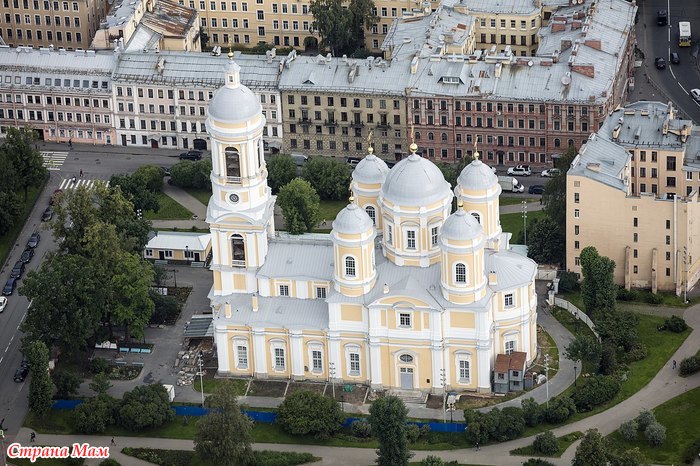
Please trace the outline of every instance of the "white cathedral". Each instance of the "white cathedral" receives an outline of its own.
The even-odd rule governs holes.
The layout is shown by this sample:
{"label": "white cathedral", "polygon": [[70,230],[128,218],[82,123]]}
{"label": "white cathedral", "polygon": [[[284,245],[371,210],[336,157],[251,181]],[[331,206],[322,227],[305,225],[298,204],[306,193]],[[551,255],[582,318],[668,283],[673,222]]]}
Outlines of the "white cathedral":
{"label": "white cathedral", "polygon": [[[311,234],[296,236],[276,233],[274,222],[275,197],[268,186],[262,136],[265,120],[257,96],[240,82],[240,67],[231,60],[225,71],[225,85],[217,91],[210,103],[206,126],[212,142],[212,195],[206,213],[212,236],[214,284],[209,294],[214,318],[214,333],[220,375],[367,384],[376,389],[395,389],[440,392],[446,389],[491,392],[491,374],[498,354],[525,352],[528,365],[536,355],[536,323],[535,262],[510,250],[509,233],[502,232],[499,217],[500,183],[490,168],[477,158],[462,170],[453,193],[436,164],[416,154],[417,145],[411,144],[411,154],[391,169],[370,150],[353,171],[350,202],[333,220],[331,235]],[[457,212],[451,213],[454,196],[458,201]]]}

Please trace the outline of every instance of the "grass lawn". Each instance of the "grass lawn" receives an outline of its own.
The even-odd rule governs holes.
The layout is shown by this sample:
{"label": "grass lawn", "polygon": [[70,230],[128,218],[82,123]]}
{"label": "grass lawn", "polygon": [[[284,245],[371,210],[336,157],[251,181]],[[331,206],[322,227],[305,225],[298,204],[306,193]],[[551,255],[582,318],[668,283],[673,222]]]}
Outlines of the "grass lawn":
{"label": "grass lawn", "polygon": [[186,192],[194,197],[198,200],[204,205],[208,205],[209,200],[212,194],[211,188],[196,189],[198,188],[183,188]]}
{"label": "grass lawn", "polygon": [[171,220],[190,219],[193,214],[189,210],[164,193],[161,192],[157,194],[160,207],[157,213],[149,210],[144,213],[145,218],[149,220]]}
{"label": "grass lawn", "polygon": [[499,205],[502,206],[521,204],[523,200],[524,201],[528,202],[533,202],[538,199],[532,198],[527,198],[515,196],[507,196],[501,195],[499,198]]}
{"label": "grass lawn", "polygon": [[7,456],[6,464],[11,464],[17,466],[77,466],[85,464],[83,459],[80,463],[74,462],[79,460],[75,459],[38,459],[33,463],[28,459],[11,459]]}
{"label": "grass lawn", "polygon": [[[511,243],[518,244],[518,239],[520,234],[523,229],[523,222],[522,213],[516,213],[504,214],[500,215],[501,225],[503,231],[512,233]],[[545,215],[543,211],[531,211],[533,212],[528,212],[527,217],[528,222],[538,219],[544,218]]]}
{"label": "grass lawn", "polygon": [[[3,235],[0,235],[0,265],[4,264],[7,257],[12,249],[12,247],[16,242],[21,231],[39,196],[45,185],[45,181],[41,186],[29,188],[27,201],[23,205],[19,215],[11,229]],[[23,201],[25,196],[21,193],[19,198]]]}
{"label": "grass lawn", "polygon": [[325,219],[327,223],[328,230],[332,229],[331,228],[331,224],[339,212],[341,210],[349,204],[347,200],[336,201],[322,200],[320,201],[319,216],[321,221]]}
{"label": "grass lawn", "polygon": [[513,455],[544,457],[554,457],[559,458],[568,448],[573,443],[584,436],[583,432],[576,431],[561,437],[557,437],[557,441],[559,449],[556,453],[549,455],[537,452],[532,445],[515,449],[509,452]]}
{"label": "grass lawn", "polygon": [[[652,308],[658,306],[679,307],[679,313],[682,312],[682,309],[700,302],[700,295],[688,299],[689,303],[685,304],[683,300],[683,296],[677,296],[673,293],[667,292],[658,292],[657,296],[663,300],[660,304],[651,304],[645,301],[645,297],[651,295],[651,292],[647,290],[635,290],[636,295],[636,299],[632,301],[617,300],[617,304],[621,305],[620,310],[629,310],[636,312],[633,306],[645,306]],[[580,309],[584,309],[580,291],[563,292],[560,296],[575,305]]]}
{"label": "grass lawn", "polygon": [[[243,396],[245,393],[247,385],[247,380],[239,379],[223,379],[203,378],[204,393],[206,394],[213,393],[217,387],[221,385],[226,382],[231,383],[235,386],[236,392],[238,396]],[[193,387],[195,391],[200,392],[201,385],[198,379],[193,383]]]}
{"label": "grass lawn", "polygon": [[[165,450],[145,448],[125,448],[121,450],[123,454],[142,459],[146,461],[169,466],[205,466],[209,464],[205,459],[200,457],[196,452],[189,450]],[[318,461],[322,458],[315,457],[308,453],[285,452],[263,451],[255,451],[253,465],[260,464],[300,465]]]}
{"label": "grass lawn", "polygon": [[683,452],[696,440],[700,438],[700,388],[696,388],[666,402],[653,410],[657,420],[666,427],[666,441],[662,446],[653,448],[648,445],[644,436],[640,431],[637,441],[627,443],[616,430],[608,436],[611,440],[614,447],[623,450],[638,447],[647,459],[654,464],[683,464]]}

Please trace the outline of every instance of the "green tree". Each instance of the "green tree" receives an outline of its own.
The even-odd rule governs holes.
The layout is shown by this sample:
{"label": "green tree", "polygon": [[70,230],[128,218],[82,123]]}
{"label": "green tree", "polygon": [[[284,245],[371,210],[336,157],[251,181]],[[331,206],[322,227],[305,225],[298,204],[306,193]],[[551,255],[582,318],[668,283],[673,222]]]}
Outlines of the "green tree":
{"label": "green tree", "polygon": [[142,182],[148,190],[155,192],[159,192],[162,190],[164,175],[165,177],[165,171],[162,167],[151,165],[140,166],[135,172],[131,175]]}
{"label": "green tree", "polygon": [[566,357],[571,360],[584,362],[593,367],[597,367],[601,358],[602,348],[600,342],[594,336],[586,334],[580,334],[566,347],[565,352]]}
{"label": "green tree", "polygon": [[77,431],[84,434],[104,433],[108,427],[115,422],[116,400],[103,393],[94,398],[91,398],[78,405],[73,412],[73,419],[74,425]]}
{"label": "green tree", "polygon": [[160,206],[158,198],[155,192],[147,188],[145,178],[137,177],[136,175],[122,174],[120,175],[112,175],[110,179],[110,186],[113,188],[119,188],[127,199],[131,201],[135,209],[139,209],[143,211],[150,210],[156,212],[159,210]]}
{"label": "green tree", "polygon": [[32,341],[25,345],[25,353],[29,361],[32,372],[28,398],[29,404],[29,408],[37,415],[42,418],[47,414],[51,407],[54,388],[48,371],[49,355],[49,351],[46,345],[40,341]]}
{"label": "green tree", "polygon": [[352,55],[354,42],[352,36],[355,29],[353,26],[353,14],[349,9],[345,8],[342,0],[311,0],[309,9],[314,19],[312,24],[312,28],[317,31],[321,39],[319,46],[322,49],[330,49],[333,56],[339,56],[343,54]]}
{"label": "green tree", "polygon": [[636,420],[632,419],[622,423],[618,429],[618,431],[623,438],[624,439],[629,442],[636,440],[638,436],[638,425]]}
{"label": "green tree", "polygon": [[629,311],[608,311],[606,312],[599,312],[595,317],[595,328],[604,343],[613,345],[615,347],[622,347],[625,351],[629,351],[637,343],[638,337],[639,316]]}
{"label": "green tree", "polygon": [[109,381],[105,373],[101,372],[94,375],[91,381],[88,386],[93,391],[98,395],[102,395],[106,394],[108,390],[113,386]]}
{"label": "green tree", "polygon": [[[32,186],[39,186],[47,175],[47,170],[43,165],[43,159],[40,153],[35,146],[36,137],[33,128],[21,128],[9,127],[5,137],[4,141],[0,147],[0,151],[6,154],[7,159],[12,163],[17,180],[17,184],[24,192],[25,202],[28,197],[28,189]],[[7,174],[3,172],[3,180]]]}
{"label": "green tree", "polygon": [[572,462],[572,466],[607,466],[607,446],[605,441],[598,431],[595,428],[587,431],[577,449],[574,458]]}
{"label": "green tree", "polygon": [[176,164],[171,167],[171,180],[173,185],[184,188],[190,188],[201,189],[205,188],[210,189],[211,185],[210,176],[212,169],[212,163],[210,159],[205,159],[194,162],[185,160]]}
{"label": "green tree", "polygon": [[495,408],[486,415],[494,418],[493,422],[496,427],[495,439],[499,441],[505,441],[514,439],[520,436],[525,429],[525,423],[523,415],[523,411],[521,408],[512,406],[503,408],[499,413],[497,408]]}
{"label": "green tree", "polygon": [[150,385],[138,386],[131,391],[125,393],[118,410],[118,420],[120,425],[125,428],[132,431],[139,431],[151,427],[157,427],[175,418],[174,412],[170,406],[169,397],[165,388],[160,384],[154,384]]}
{"label": "green tree", "polygon": [[636,448],[625,450],[623,453],[609,452],[608,456],[609,466],[648,466],[649,463],[645,456],[641,452],[637,446]]}
{"label": "green tree", "polygon": [[598,311],[611,310],[615,308],[615,304],[617,289],[613,276],[615,265],[614,261],[604,256],[600,256],[595,247],[590,246],[583,249],[580,254],[580,259],[583,277],[581,288],[581,294],[586,313],[592,315]]}
{"label": "green tree", "polygon": [[225,466],[247,465],[252,463],[253,459],[252,442],[252,422],[241,410],[237,403],[237,393],[233,383],[228,382],[218,386],[214,393],[207,398],[206,402],[209,412],[197,422],[194,440],[196,452],[210,464]]}
{"label": "green tree", "polygon": [[312,434],[319,439],[327,439],[340,430],[344,417],[339,404],[334,400],[312,391],[302,390],[289,394],[278,408],[276,422],[286,431],[295,435],[303,435]]}
{"label": "green tree", "polygon": [[277,202],[282,210],[283,215],[287,231],[292,234],[301,234],[305,232],[310,231],[316,226],[320,218],[319,205],[319,196],[309,182],[300,178],[296,178],[286,185],[280,190],[277,198]]}
{"label": "green tree", "polygon": [[267,162],[268,180],[268,184],[270,187],[273,194],[277,194],[282,187],[290,182],[297,177],[297,167],[292,157],[286,154],[280,154],[273,157]]}
{"label": "green tree", "polygon": [[317,157],[307,162],[302,169],[302,177],[309,182],[316,191],[321,199],[328,200],[342,200],[347,198],[350,181],[350,170],[347,164],[329,158]]}
{"label": "green tree", "polygon": [[26,340],[40,340],[50,347],[55,345],[68,352],[74,352],[87,347],[92,343],[99,326],[101,314],[100,310],[104,303],[103,289],[95,274],[95,264],[85,258],[75,255],[51,255],[38,271],[28,273],[19,292],[33,303],[28,309],[22,327]]}
{"label": "green tree", "polygon": [[[378,16],[373,12],[376,10],[374,0],[350,0],[348,9],[352,15],[352,44],[354,48],[353,52],[353,56],[358,57],[360,56],[359,52],[364,49],[365,39],[365,31],[369,29],[378,22]],[[370,54],[361,54],[368,56]]]}
{"label": "green tree", "polygon": [[527,426],[533,427],[541,423],[545,416],[545,412],[543,406],[538,403],[532,398],[522,399],[521,404],[523,412],[523,417],[525,422]]}
{"label": "green tree", "polygon": [[155,274],[150,263],[143,260],[134,254],[122,253],[119,260],[115,265],[114,273],[111,279],[109,288],[111,296],[109,308],[110,321],[124,326],[126,339],[129,340],[130,336],[139,339],[144,336],[144,329],[150,320],[155,307],[149,291]]}
{"label": "green tree", "polygon": [[373,402],[369,410],[370,414],[369,419],[373,434],[378,440],[379,444],[377,464],[381,466],[407,466],[411,454],[408,448],[405,425],[408,411],[402,400],[394,396],[386,396]]}
{"label": "green tree", "polygon": [[81,383],[81,378],[76,373],[63,370],[56,370],[51,375],[52,382],[56,388],[56,398],[66,398],[71,396],[77,394],[79,388]]}
{"label": "green tree", "polygon": [[11,192],[4,192],[0,191],[0,235],[3,235],[9,231],[14,225],[15,221],[22,209],[22,203],[17,193]]}
{"label": "green tree", "polygon": [[557,439],[554,434],[550,431],[545,431],[535,437],[533,444],[533,449],[537,452],[541,453],[545,455],[553,455],[559,451],[559,447]]}
{"label": "green tree", "polygon": [[459,174],[453,165],[445,162],[441,162],[436,165],[442,173],[445,179],[450,185],[453,189],[457,184],[457,179]]}
{"label": "green tree", "polygon": [[652,447],[657,447],[662,446],[666,439],[666,427],[656,421],[649,424],[644,431],[645,438],[647,439],[648,444]]}
{"label": "green tree", "polygon": [[557,227],[565,232],[566,220],[566,195],[567,173],[573,160],[577,154],[575,147],[570,146],[562,157],[557,160],[556,167],[561,170],[561,174],[553,176],[547,183],[542,198],[545,214],[559,226]]}
{"label": "green tree", "polygon": [[563,233],[565,230],[560,228],[549,216],[544,218],[535,220],[528,225],[528,256],[536,262],[546,264],[558,264],[562,262],[565,256],[565,237]]}

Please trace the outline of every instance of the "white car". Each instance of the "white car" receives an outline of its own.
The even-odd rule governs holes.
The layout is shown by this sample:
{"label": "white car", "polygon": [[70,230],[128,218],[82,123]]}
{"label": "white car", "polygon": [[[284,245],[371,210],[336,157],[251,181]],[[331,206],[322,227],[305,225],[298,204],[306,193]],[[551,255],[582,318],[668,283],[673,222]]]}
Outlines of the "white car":
{"label": "white car", "polygon": [[551,177],[556,176],[561,174],[561,173],[560,169],[554,168],[550,169],[542,170],[541,175],[543,177]]}
{"label": "white car", "polygon": [[0,296],[0,313],[3,312],[7,304],[7,298],[3,296]]}
{"label": "white car", "polygon": [[515,176],[529,176],[531,175],[531,171],[528,165],[519,165],[517,166],[508,168],[507,173],[508,175]]}
{"label": "white car", "polygon": [[691,97],[696,101],[700,101],[700,89],[695,88],[690,91]]}

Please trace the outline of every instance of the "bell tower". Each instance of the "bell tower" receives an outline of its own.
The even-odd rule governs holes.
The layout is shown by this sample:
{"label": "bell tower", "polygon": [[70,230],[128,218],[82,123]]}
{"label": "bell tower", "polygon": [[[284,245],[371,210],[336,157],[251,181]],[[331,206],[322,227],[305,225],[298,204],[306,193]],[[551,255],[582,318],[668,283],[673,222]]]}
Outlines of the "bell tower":
{"label": "bell tower", "polygon": [[212,171],[210,177],[212,185],[212,196],[208,204],[207,217],[212,235],[212,270],[214,274],[213,295],[227,295],[233,293],[248,293],[257,291],[256,272],[264,263],[268,247],[268,237],[274,235],[274,220],[273,213],[275,198],[267,184],[267,172],[264,159],[262,134],[266,123],[258,97],[240,82],[240,69],[229,52],[229,61],[224,71],[224,86],[218,89],[210,102],[206,126],[211,142]]}

